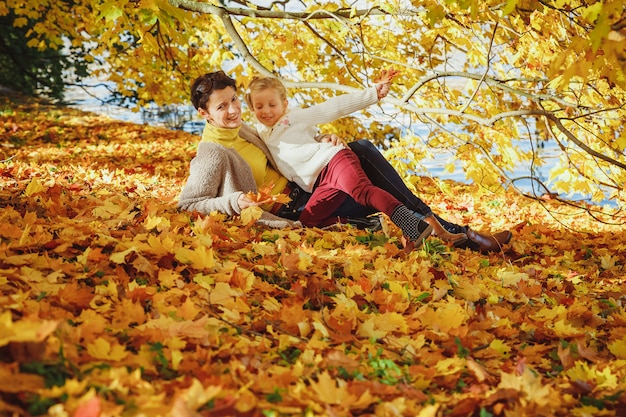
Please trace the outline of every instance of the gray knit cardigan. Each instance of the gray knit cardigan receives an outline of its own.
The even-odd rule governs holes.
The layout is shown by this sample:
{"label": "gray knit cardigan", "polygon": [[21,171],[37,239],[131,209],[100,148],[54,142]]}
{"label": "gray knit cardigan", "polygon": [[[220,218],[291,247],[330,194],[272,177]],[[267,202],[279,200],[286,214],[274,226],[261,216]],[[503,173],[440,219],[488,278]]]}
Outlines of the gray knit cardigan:
{"label": "gray knit cardigan", "polygon": [[[250,167],[237,151],[216,143],[206,142],[199,142],[196,156],[192,159],[188,178],[178,198],[178,208],[183,210],[200,212],[206,214],[216,211],[229,215],[237,215],[241,212],[238,201],[240,195],[251,191],[258,192],[257,187]],[[239,135],[262,150],[272,166],[277,167],[265,144],[255,130],[244,124],[241,129]],[[268,212],[264,212],[258,222],[274,228],[298,227],[301,223],[278,217]]]}

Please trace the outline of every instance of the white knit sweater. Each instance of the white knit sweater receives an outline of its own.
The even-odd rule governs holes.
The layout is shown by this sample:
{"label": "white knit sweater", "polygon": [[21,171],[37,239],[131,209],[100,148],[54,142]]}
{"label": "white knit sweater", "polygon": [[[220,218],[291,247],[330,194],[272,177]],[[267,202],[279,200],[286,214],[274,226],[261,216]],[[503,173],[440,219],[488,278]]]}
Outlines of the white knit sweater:
{"label": "white knit sweater", "polygon": [[266,144],[276,163],[280,172],[288,179],[294,182],[310,193],[321,171],[329,162],[345,146],[339,145],[334,146],[327,142],[318,142],[314,139],[318,134],[317,125],[331,122],[342,117],[376,103],[378,99],[377,89],[373,87],[362,91],[336,96],[322,103],[306,108],[298,108],[288,111],[273,127],[269,128],[259,123],[257,127],[260,136]]}

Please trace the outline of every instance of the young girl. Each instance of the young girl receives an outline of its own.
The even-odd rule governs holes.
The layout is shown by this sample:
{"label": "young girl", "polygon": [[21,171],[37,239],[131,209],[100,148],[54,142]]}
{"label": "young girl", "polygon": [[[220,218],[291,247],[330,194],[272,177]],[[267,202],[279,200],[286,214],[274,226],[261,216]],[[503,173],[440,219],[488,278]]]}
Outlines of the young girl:
{"label": "young girl", "polygon": [[446,231],[431,212],[425,216],[412,211],[387,191],[373,185],[363,170],[356,154],[343,144],[316,141],[317,125],[330,122],[375,103],[387,95],[390,85],[389,81],[378,83],[374,87],[354,93],[341,95],[330,99],[323,103],[305,109],[299,108],[288,111],[285,86],[277,79],[272,77],[254,78],[250,85],[246,101],[260,123],[257,130],[269,149],[282,174],[312,194],[299,219],[304,225],[322,227],[336,222],[332,214],[348,196],[363,206],[371,207],[386,214],[403,232],[408,239],[419,244],[433,232],[444,240],[456,244],[468,239],[464,233],[453,234]]}

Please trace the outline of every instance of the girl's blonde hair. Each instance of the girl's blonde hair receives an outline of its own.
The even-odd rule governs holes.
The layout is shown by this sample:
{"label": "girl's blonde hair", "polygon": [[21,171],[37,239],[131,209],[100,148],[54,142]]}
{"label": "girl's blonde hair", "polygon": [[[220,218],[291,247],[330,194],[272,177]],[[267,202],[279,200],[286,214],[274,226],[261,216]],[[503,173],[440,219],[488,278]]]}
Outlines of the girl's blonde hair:
{"label": "girl's blonde hair", "polygon": [[287,91],[284,85],[278,78],[266,76],[267,77],[254,77],[249,86],[245,98],[247,104],[250,109],[253,109],[252,102],[252,96],[254,93],[263,91],[271,88],[276,89],[279,93],[281,100],[287,100]]}

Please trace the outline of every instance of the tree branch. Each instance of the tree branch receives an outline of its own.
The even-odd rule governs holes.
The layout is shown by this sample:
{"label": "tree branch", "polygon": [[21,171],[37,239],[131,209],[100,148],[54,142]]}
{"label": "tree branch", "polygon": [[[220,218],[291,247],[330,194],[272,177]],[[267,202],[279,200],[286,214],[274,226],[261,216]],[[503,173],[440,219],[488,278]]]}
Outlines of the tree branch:
{"label": "tree branch", "polygon": [[[626,170],[626,164],[604,155],[592,149],[581,141],[564,126],[559,118],[550,112],[543,110],[520,110],[503,112],[489,118],[482,117],[466,113],[467,104],[460,110],[433,108],[419,108],[408,103],[410,99],[421,86],[434,79],[451,76],[461,76],[490,84],[511,92],[539,101],[547,99],[559,102],[557,98],[545,95],[535,95],[507,86],[504,81],[488,77],[486,71],[481,74],[471,74],[459,72],[436,73],[421,80],[417,83],[399,100],[388,96],[384,101],[400,108],[418,115],[435,114],[446,115],[467,120],[487,126],[492,126],[498,121],[505,118],[527,116],[543,116],[548,120],[571,141],[590,155]],[[245,60],[258,72],[263,75],[271,76],[275,75],[272,71],[264,66],[252,55],[232,22],[232,16],[238,16],[303,20],[322,19],[340,19],[369,15],[388,15],[384,11],[377,8],[356,11],[348,10],[342,10],[334,12],[323,10],[312,12],[293,12],[222,7],[190,0],[168,0],[172,6],[191,11],[219,16],[223,22],[226,30]],[[351,92],[359,90],[358,88],[332,83],[310,83],[292,82],[285,80],[285,85],[289,87],[308,88],[327,88],[336,91]],[[578,105],[561,100],[561,104],[572,107],[578,107]],[[402,13],[414,16],[415,12],[407,11]]]}
{"label": "tree branch", "polygon": [[576,108],[581,107],[576,103],[570,102],[563,99],[546,94],[535,94],[507,85],[508,82],[517,81],[535,82],[537,83],[550,81],[546,79],[506,79],[502,80],[480,74],[456,71],[444,72],[439,72],[435,71],[433,74],[423,77],[405,93],[401,100],[408,102],[415,93],[422,87],[429,82],[439,78],[452,77],[456,77],[465,78],[482,81],[491,86],[496,86],[505,91],[521,96],[529,98],[535,101],[549,100],[559,104],[565,107],[569,107]]}
{"label": "tree branch", "polygon": [[626,170],[626,164],[620,162],[614,159],[604,155],[592,149],[581,141],[562,124],[560,119],[550,112],[543,110],[520,110],[516,111],[504,112],[485,120],[489,126],[493,125],[497,121],[506,118],[527,115],[540,115],[551,121],[557,128],[562,133],[571,141],[586,152],[591,155],[597,158]]}
{"label": "tree branch", "polygon": [[220,13],[218,16],[222,19],[226,32],[229,34],[235,45],[242,55],[243,59],[246,61],[259,73],[266,76],[274,76],[275,74],[270,70],[263,66],[250,52],[247,46],[239,34],[233,23],[229,14],[227,13]]}
{"label": "tree branch", "polygon": [[[220,7],[207,3],[190,0],[168,0],[171,5],[185,10],[207,14],[219,15],[221,18],[225,13],[234,16],[239,16],[261,18],[302,20],[305,19],[333,19],[338,17],[345,18],[350,18],[367,16],[372,15],[385,16],[390,14],[377,7],[352,11],[351,9],[341,9],[333,12],[326,10],[319,10],[312,12],[296,12],[280,11],[260,9],[255,10],[246,8]],[[407,10],[393,14],[400,16],[414,16],[418,14],[417,11],[412,11]]]}

